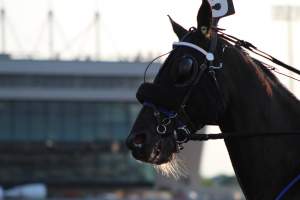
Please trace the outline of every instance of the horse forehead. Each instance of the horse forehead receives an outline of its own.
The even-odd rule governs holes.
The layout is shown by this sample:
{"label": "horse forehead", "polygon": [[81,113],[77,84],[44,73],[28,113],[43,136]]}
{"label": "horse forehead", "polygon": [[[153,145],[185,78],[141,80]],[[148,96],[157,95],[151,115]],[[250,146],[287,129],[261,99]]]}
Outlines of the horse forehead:
{"label": "horse forehead", "polygon": [[206,37],[201,34],[200,34],[196,32],[197,33],[192,34],[190,37],[183,41],[183,42],[187,42],[191,43],[200,47],[208,47],[209,43],[209,38]]}

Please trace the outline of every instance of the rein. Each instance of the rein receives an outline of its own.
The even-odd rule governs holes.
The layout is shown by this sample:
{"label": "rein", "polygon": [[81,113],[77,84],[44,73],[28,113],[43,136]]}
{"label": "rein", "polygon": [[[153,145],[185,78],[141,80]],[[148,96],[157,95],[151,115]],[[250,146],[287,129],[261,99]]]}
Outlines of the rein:
{"label": "rein", "polygon": [[227,34],[223,32],[223,29],[216,29],[217,32],[221,34],[218,35],[227,41],[233,43],[234,45],[242,47],[250,51],[255,54],[268,60],[275,64],[280,66],[286,69],[299,75],[300,75],[300,70],[297,69],[275,58],[269,54],[264,52],[260,50],[255,46],[249,42],[239,39],[238,38],[231,35]]}
{"label": "rein", "polygon": [[198,133],[200,134],[194,133],[190,135],[190,140],[199,141],[217,140],[222,139],[241,138],[250,138],[261,137],[280,136],[300,136],[300,133],[298,132],[261,132],[257,133],[253,132],[247,132],[247,133],[242,135],[238,135],[234,133],[222,133],[206,134]]}

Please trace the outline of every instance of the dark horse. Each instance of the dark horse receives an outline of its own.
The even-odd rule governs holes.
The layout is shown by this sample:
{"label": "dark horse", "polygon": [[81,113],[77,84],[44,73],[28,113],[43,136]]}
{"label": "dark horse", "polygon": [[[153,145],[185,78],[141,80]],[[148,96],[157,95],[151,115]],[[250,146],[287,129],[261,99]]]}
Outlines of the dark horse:
{"label": "dark horse", "polygon": [[[174,48],[162,66],[153,83],[143,83],[137,92],[137,98],[143,105],[130,134],[127,139],[127,144],[136,159],[159,166],[173,161],[175,155],[179,153],[183,143],[187,141],[185,136],[200,129],[205,125],[218,125],[224,134],[229,133],[239,135],[262,132],[271,133],[287,132],[287,135],[277,136],[248,138],[228,137],[225,141],[238,181],[247,199],[256,200],[274,200],[278,195],[300,172],[300,141],[298,135],[289,135],[288,132],[300,131],[300,103],[278,80],[262,63],[252,58],[238,46],[232,44],[217,34],[217,42],[214,48],[212,33],[217,29],[212,26],[212,10],[207,0],[203,0],[197,16],[197,28],[185,29],[171,19],[173,29],[181,42],[174,43]],[[284,199],[300,199],[300,186],[298,182],[284,195]]]}

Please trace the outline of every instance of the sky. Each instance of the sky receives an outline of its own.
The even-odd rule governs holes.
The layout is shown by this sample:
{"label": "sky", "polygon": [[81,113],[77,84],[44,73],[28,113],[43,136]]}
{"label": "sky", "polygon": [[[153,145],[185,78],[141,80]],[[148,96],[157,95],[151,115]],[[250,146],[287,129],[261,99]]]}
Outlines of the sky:
{"label": "sky", "polygon": [[[150,58],[170,50],[173,42],[178,40],[171,28],[167,15],[171,15],[173,19],[186,28],[196,25],[196,15],[202,0],[154,0],[148,1],[142,0],[25,0],[2,0],[0,5],[5,7],[6,13],[6,20],[5,51],[11,53],[16,57],[24,57],[45,58],[49,57],[49,47],[47,17],[48,9],[52,8],[54,12],[54,53],[65,59],[93,57],[99,56],[103,60],[132,60],[140,54],[144,57]],[[226,32],[252,42],[261,49],[290,64],[300,66],[300,56],[296,56],[296,52],[300,52],[299,42],[300,28],[298,19],[291,23],[291,46],[288,45],[288,23],[283,20],[275,20],[272,11],[272,5],[299,5],[300,1],[294,0],[234,0],[236,14],[221,20],[219,26],[226,29]],[[213,176],[221,173],[226,174],[234,174],[223,141],[206,142],[201,167],[201,173],[207,177]],[[99,42],[96,46],[96,28],[92,26],[94,15],[97,10],[100,14],[99,29]],[[297,82],[293,82],[297,95],[300,91]],[[285,84],[290,82],[286,79],[281,79]],[[292,49],[291,54],[287,49]],[[218,132],[214,127],[213,131]],[[1,51],[3,49],[1,42]]]}

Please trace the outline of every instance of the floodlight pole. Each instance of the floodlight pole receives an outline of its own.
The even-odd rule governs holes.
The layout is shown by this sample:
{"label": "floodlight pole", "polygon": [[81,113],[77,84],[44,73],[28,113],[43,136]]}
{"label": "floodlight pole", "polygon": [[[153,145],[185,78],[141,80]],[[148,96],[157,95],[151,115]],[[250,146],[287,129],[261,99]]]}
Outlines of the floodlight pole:
{"label": "floodlight pole", "polygon": [[95,34],[95,59],[98,60],[100,59],[100,28],[99,30],[100,16],[99,11],[96,11],[95,14],[94,18]]}
{"label": "floodlight pole", "polygon": [[53,30],[54,32],[53,21],[53,11],[51,8],[48,12],[48,36],[49,57],[51,59],[53,58],[54,50],[54,34]]}
{"label": "floodlight pole", "polygon": [[[294,61],[293,50],[293,23],[293,12],[290,5],[289,7],[288,5],[287,10],[287,25],[288,43],[288,58],[290,65],[293,65]],[[292,79],[290,79],[290,87],[293,92],[294,89],[294,84]]]}
{"label": "floodlight pole", "polygon": [[4,54],[6,53],[6,25],[5,23],[6,19],[6,15],[4,7],[3,9],[2,7],[0,12],[1,28],[1,36],[2,34],[1,41],[1,45],[2,43],[1,49],[1,53]]}
{"label": "floodlight pole", "polygon": [[[300,14],[299,16],[300,11],[300,7],[298,6],[286,5],[288,6],[283,5],[285,6],[274,6],[273,9],[273,17],[275,20],[279,20],[284,21],[287,23],[287,41],[288,61],[290,65],[293,65],[294,60],[293,49],[293,22],[300,20]],[[293,80],[291,78],[289,84],[290,85],[290,89],[293,90],[294,88]]]}

